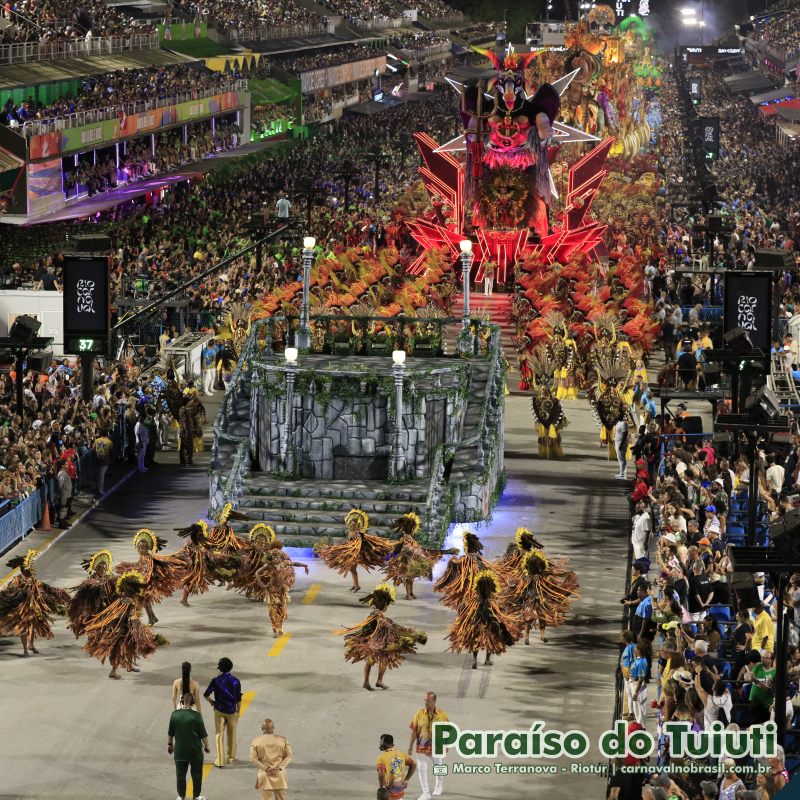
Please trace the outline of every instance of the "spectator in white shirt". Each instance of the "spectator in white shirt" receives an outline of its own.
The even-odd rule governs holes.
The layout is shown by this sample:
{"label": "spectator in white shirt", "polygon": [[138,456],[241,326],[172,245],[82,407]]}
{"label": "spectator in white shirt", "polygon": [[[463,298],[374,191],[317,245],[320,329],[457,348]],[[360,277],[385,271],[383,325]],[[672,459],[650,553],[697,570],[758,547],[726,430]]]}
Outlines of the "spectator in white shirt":
{"label": "spectator in white shirt", "polygon": [[639,502],[636,506],[637,513],[633,518],[633,528],[631,536],[631,541],[634,560],[638,560],[642,558],[646,558],[648,554],[648,543],[650,534],[652,530],[652,521],[649,509],[643,502]]}
{"label": "spectator in white shirt", "polygon": [[776,458],[774,454],[767,455],[767,465],[766,476],[767,484],[770,490],[776,497],[780,495],[783,487],[785,471],[783,467],[776,463]]}

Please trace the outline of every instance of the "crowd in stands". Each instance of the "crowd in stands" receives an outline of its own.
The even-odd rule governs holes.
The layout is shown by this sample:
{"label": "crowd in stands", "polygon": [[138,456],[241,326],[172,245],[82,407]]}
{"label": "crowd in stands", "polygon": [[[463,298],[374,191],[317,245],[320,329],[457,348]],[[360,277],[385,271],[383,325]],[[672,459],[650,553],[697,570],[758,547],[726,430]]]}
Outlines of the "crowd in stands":
{"label": "crowd in stands", "polygon": [[184,64],[139,69],[123,70],[85,77],[79,90],[74,96],[68,95],[46,105],[30,98],[16,105],[10,98],[4,105],[0,123],[14,127],[22,127],[26,122],[34,120],[56,120],[81,111],[119,109],[120,113],[124,107],[135,103],[150,102],[183,95],[191,98],[206,90],[221,90],[232,81],[226,74]]}
{"label": "crowd in stands", "polygon": [[319,24],[323,20],[320,16],[294,0],[283,0],[279,2],[269,3],[264,0],[217,0],[213,3],[206,0],[176,0],[175,5],[184,12],[227,31],[256,29],[262,27],[288,27]]}
{"label": "crowd in stands", "polygon": [[392,46],[413,51],[413,50],[431,47],[435,45],[450,44],[450,37],[431,31],[426,32],[413,33],[405,32],[392,35],[389,42]]}
{"label": "crowd in stands", "polygon": [[771,7],[768,11],[772,11],[782,7],[786,9],[787,13],[777,18],[770,19],[766,23],[758,25],[751,38],[764,42],[771,46],[784,55],[785,58],[792,58],[800,52],[800,6],[795,2],[790,2]]}
{"label": "crowd in stands", "polygon": [[278,66],[290,73],[299,73],[338,65],[360,60],[377,57],[382,54],[379,50],[359,44],[349,44],[342,47],[324,49],[313,52],[305,52],[271,57],[270,61],[273,65]]}
{"label": "crowd in stands", "polygon": [[453,35],[469,42],[473,41],[482,40],[488,37],[494,38],[500,26],[499,23],[492,21],[481,21],[453,31]]}
{"label": "crowd in stands", "polygon": [[122,13],[117,7],[107,4],[102,0],[20,0],[5,4],[3,15],[12,24],[2,30],[2,43],[35,41],[42,43],[124,37],[134,33],[151,33],[155,30],[151,25]]}

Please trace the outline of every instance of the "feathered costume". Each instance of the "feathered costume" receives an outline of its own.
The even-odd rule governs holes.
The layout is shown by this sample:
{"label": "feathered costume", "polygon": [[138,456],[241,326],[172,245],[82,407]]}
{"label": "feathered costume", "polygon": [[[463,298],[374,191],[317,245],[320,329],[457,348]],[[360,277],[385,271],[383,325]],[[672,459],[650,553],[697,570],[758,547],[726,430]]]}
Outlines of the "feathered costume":
{"label": "feathered costume", "polygon": [[450,643],[449,650],[456,653],[469,652],[473,654],[485,649],[487,656],[501,654],[522,635],[522,622],[516,615],[505,610],[501,601],[501,587],[495,572],[484,570],[477,573],[470,588],[459,607],[456,618],[452,624],[448,636]]}
{"label": "feathered costume", "polygon": [[213,526],[208,536],[209,544],[214,550],[226,553],[234,553],[246,549],[248,543],[242,538],[237,536],[228,520],[246,520],[247,516],[235,511],[230,503],[226,503],[217,516],[217,524]]}
{"label": "feathered costume", "polygon": [[[240,552],[240,560],[238,569],[229,582],[228,588],[242,593],[249,599],[263,602],[267,601],[267,588],[260,580],[255,577],[255,573],[266,563],[268,557],[270,545],[275,541],[276,536],[272,527],[263,523],[258,523],[250,530],[246,547]],[[294,583],[294,573],[292,569],[292,586]]]}
{"label": "feathered costume", "polygon": [[418,578],[431,579],[433,568],[445,553],[456,553],[457,551],[428,550],[420,545],[415,538],[420,526],[419,516],[412,512],[403,515],[393,523],[392,528],[399,533],[401,537],[389,555],[389,559],[384,568],[385,574],[396,586]]}
{"label": "feathered costume", "polygon": [[553,391],[557,400],[577,399],[578,395],[578,383],[577,379],[578,361],[578,352],[576,343],[570,335],[567,320],[561,312],[553,311],[544,316],[546,324],[552,329],[552,334],[547,348],[554,363],[552,382]]}
{"label": "feathered costume", "polygon": [[557,627],[563,625],[572,600],[578,598],[579,583],[576,574],[568,569],[564,560],[550,561],[540,549],[534,549],[525,554],[513,577],[508,582],[502,594],[502,605],[520,618],[527,628],[536,623],[541,627]]}
{"label": "feathered costume", "polygon": [[90,620],[86,626],[87,640],[84,650],[103,664],[108,659],[112,667],[112,676],[118,667],[123,667],[129,671],[137,671],[137,659],[149,656],[157,649],[158,643],[150,628],[140,620],[143,597],[147,591],[147,582],[142,575],[133,570],[124,573],[116,581],[116,599],[105,609]]}
{"label": "feathered costume", "polygon": [[208,536],[208,526],[204,520],[199,520],[186,528],[176,529],[180,536],[188,539],[183,547],[175,553],[174,557],[181,562],[183,571],[182,576],[182,584],[184,591],[184,600],[190,595],[199,595],[207,592],[217,576],[216,572],[217,560],[210,543]]}
{"label": "feathered costume", "polygon": [[[160,603],[162,598],[171,596],[183,583],[184,570],[182,561],[174,555],[158,555],[166,544],[166,540],[160,538],[147,528],[142,528],[134,535],[133,544],[140,556],[137,562],[122,562],[114,569],[119,576],[132,571],[140,575],[145,586],[141,596],[142,604]],[[144,553],[139,549],[142,542],[146,543],[149,548]]]}
{"label": "feathered costume", "polygon": [[540,345],[531,353],[531,360],[534,379],[534,393],[531,399],[531,410],[537,421],[538,444],[546,447],[540,447],[540,455],[549,455],[550,446],[557,448],[561,441],[560,432],[569,424],[564,414],[561,402],[553,392],[551,386],[558,371],[556,362],[550,349]]}
{"label": "feathered costume", "polygon": [[112,572],[113,558],[109,550],[104,549],[95,553],[89,558],[82,562],[82,567],[88,572],[88,577],[74,589],[68,610],[68,627],[78,638],[84,634],[86,626],[91,619],[112,603],[115,598],[115,588],[116,578]]}
{"label": "feathered costume", "polygon": [[468,530],[463,533],[464,554],[450,559],[442,575],[433,586],[434,591],[441,594],[441,602],[446,606],[456,610],[462,604],[467,593],[472,591],[476,577],[480,572],[489,571],[496,574],[499,584],[502,584],[504,574],[500,564],[488,561],[482,557],[483,546],[478,537]]}
{"label": "feathered costume", "polygon": [[52,639],[54,635],[52,625],[54,616],[63,614],[70,601],[69,593],[65,590],[51,586],[35,578],[34,560],[38,555],[38,551],[30,549],[24,556],[17,556],[6,563],[12,569],[19,567],[20,571],[0,592],[0,635],[18,636],[22,639],[26,655],[28,644],[33,648],[34,638]]}
{"label": "feathered costume", "polygon": [[376,664],[382,669],[396,669],[405,659],[407,655],[415,653],[418,644],[425,644],[427,640],[427,633],[397,624],[383,613],[395,599],[395,589],[389,584],[383,583],[378,585],[372,593],[359,601],[374,608],[368,618],[352,627],[338,630],[334,633],[345,636],[345,660],[354,663],[363,661],[371,665]]}
{"label": "feathered costume", "polygon": [[509,544],[506,553],[497,562],[503,573],[513,578],[524,561],[525,555],[535,548],[541,549],[542,545],[538,541],[532,531],[523,527],[521,527],[516,530],[515,542]]}
{"label": "feathered costume", "polygon": [[276,540],[271,542],[269,548],[265,554],[264,562],[261,568],[265,574],[265,577],[258,576],[265,588],[268,613],[273,630],[273,635],[278,636],[283,635],[283,625],[287,618],[287,605],[289,601],[289,591],[294,586],[296,578],[294,570],[295,565],[287,554],[282,550],[283,544]]}
{"label": "feathered costume", "polygon": [[348,537],[346,541],[332,544],[319,551],[319,555],[328,566],[344,576],[360,566],[369,571],[375,567],[382,566],[393,547],[393,543],[387,539],[367,532],[369,521],[368,515],[360,509],[350,509],[345,518]]}

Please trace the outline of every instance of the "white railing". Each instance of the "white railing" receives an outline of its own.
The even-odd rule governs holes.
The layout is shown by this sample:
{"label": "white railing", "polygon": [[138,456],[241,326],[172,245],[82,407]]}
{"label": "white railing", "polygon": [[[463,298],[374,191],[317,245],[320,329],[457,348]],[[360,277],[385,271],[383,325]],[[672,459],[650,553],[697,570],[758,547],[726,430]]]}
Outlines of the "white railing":
{"label": "white railing", "polygon": [[250,28],[224,29],[224,34],[232,41],[262,41],[274,39],[301,37],[324,34],[328,32],[328,28],[326,24],[287,26],[276,26],[266,24]]}
{"label": "white railing", "polygon": [[365,20],[361,19],[353,18],[353,23],[358,27],[364,30],[393,29],[401,28],[404,22],[403,18],[374,18]]}
{"label": "white railing", "polygon": [[122,111],[128,116],[180,103],[203,99],[233,91],[247,90],[248,86],[247,79],[238,79],[213,88],[176,94],[170,97],[111,106],[98,109],[90,109],[47,119],[26,121],[20,128],[10,129],[29,138],[36,135],[94,124],[105,120],[116,119]]}
{"label": "white railing", "polygon": [[415,48],[404,46],[401,49],[415,59],[419,59],[438,54],[449,53],[452,45],[449,41],[437,44]]}
{"label": "white railing", "polygon": [[136,51],[156,50],[160,47],[158,33],[148,33],[146,34],[135,34],[106,38],[79,39],[65,42],[26,42],[0,45],[0,65],[19,64],[50,60],[61,60]]}

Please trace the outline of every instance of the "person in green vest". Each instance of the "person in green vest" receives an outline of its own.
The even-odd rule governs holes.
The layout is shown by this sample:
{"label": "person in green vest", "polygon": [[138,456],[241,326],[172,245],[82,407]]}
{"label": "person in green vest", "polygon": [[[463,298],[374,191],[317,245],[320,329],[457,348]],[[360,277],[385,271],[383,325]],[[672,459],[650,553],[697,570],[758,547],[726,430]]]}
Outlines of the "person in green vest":
{"label": "person in green vest", "polygon": [[178,800],[184,800],[186,793],[186,772],[190,769],[193,788],[193,800],[205,800],[202,794],[203,764],[203,753],[210,753],[207,733],[202,716],[194,707],[194,698],[190,691],[184,691],[179,708],[172,712],[169,723],[168,734],[168,753],[175,758]]}

